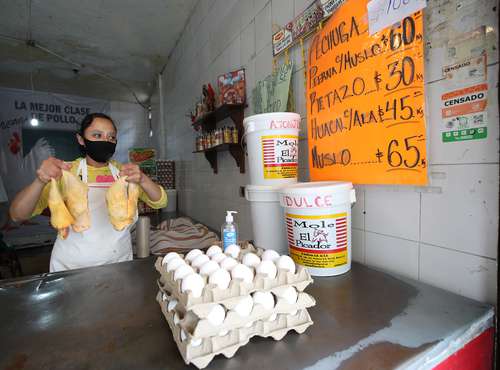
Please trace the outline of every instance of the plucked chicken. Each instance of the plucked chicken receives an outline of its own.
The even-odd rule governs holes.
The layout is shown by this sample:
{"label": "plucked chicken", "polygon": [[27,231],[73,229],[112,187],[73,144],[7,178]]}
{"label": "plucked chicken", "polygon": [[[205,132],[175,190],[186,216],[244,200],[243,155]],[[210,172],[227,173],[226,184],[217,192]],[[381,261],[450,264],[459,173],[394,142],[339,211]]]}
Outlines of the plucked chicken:
{"label": "plucked chicken", "polygon": [[49,208],[51,212],[51,222],[52,226],[58,230],[60,236],[64,239],[66,238],[69,232],[69,227],[74,223],[74,219],[68,210],[62,196],[57,183],[52,177],[49,191],[48,202]]}
{"label": "plucked chicken", "polygon": [[90,229],[90,214],[88,206],[88,186],[72,173],[67,171],[63,171],[62,180],[63,198],[69,211],[75,220],[72,227],[75,232],[81,232]]}
{"label": "plucked chicken", "polygon": [[133,223],[137,209],[137,204],[139,196],[139,186],[134,183],[128,183],[126,180],[126,176],[120,178],[106,191],[106,200],[109,218],[111,223],[116,230],[120,231],[132,223]]}

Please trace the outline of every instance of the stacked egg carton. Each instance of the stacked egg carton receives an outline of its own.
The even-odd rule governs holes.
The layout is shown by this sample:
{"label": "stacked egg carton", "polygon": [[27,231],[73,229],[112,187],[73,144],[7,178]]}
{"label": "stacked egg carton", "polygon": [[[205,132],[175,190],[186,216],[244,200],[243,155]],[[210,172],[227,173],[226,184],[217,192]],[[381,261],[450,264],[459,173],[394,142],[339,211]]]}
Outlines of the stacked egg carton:
{"label": "stacked egg carton", "polygon": [[162,258],[158,258],[155,266],[160,275],[158,283],[160,289],[157,298],[183,359],[187,364],[191,363],[200,368],[205,368],[216,355],[222,354],[230,358],[254,336],[271,337],[276,340],[281,340],[291,329],[301,334],[313,323],[306,309],[315,305],[315,300],[303,290],[313,281],[306,269],[295,264],[289,256],[281,256],[273,250],[262,250],[249,245],[244,248],[234,245],[228,247],[224,254],[219,246],[214,245],[207,250],[206,254],[197,249],[190,251],[184,258],[173,251]]}

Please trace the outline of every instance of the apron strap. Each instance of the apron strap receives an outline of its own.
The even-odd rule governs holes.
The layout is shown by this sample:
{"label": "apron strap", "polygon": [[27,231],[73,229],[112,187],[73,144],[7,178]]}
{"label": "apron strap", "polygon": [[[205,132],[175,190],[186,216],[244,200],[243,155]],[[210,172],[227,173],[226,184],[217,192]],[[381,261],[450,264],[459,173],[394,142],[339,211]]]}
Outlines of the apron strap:
{"label": "apron strap", "polygon": [[117,167],[112,164],[111,165],[111,161],[108,165],[108,166],[115,181],[118,180],[119,176],[119,172],[120,172]]}
{"label": "apron strap", "polygon": [[81,159],[78,166],[77,173],[76,175],[79,176],[81,172],[83,182],[86,183],[88,182],[88,170],[85,158],[83,159]]}

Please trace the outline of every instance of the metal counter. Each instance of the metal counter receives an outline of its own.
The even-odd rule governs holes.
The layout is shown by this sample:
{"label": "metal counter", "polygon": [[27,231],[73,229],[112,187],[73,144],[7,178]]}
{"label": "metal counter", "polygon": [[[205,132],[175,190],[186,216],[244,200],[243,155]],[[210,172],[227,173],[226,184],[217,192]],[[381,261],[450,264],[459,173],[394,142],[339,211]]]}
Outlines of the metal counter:
{"label": "metal counter", "polygon": [[[155,298],[157,291],[153,257],[146,259],[4,282],[0,282],[0,369],[195,369],[184,364]],[[207,369],[278,370],[312,369],[317,370],[409,367],[426,366],[429,361],[443,356],[452,344],[492,325],[493,309],[487,305],[409,280],[392,276],[354,263],[351,272],[338,277],[318,278],[306,291],[316,298],[318,304],[309,311],[315,324],[302,335],[290,333],[282,340],[277,342],[271,339],[254,338],[230,360],[218,355]]]}

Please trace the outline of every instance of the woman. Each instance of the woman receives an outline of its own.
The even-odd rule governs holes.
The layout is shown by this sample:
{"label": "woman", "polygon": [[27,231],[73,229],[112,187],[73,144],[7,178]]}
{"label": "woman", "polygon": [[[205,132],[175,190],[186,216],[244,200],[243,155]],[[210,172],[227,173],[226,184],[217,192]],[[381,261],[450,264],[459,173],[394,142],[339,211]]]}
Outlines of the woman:
{"label": "woman", "polygon": [[130,231],[131,225],[121,231],[115,230],[109,221],[105,198],[106,189],[120,176],[127,176],[126,181],[140,185],[140,199],[156,210],[166,206],[167,198],[164,189],[155,183],[141,171],[138,165],[130,163],[122,165],[110,159],[114,153],[117,141],[117,129],[111,118],[102,113],[91,113],[82,120],[80,131],[76,136],[85,157],[77,159],[70,163],[51,157],[42,162],[33,182],[17,194],[10,207],[11,218],[15,221],[22,221],[39,214],[48,206],[49,183],[52,177],[60,181],[63,170],[71,171],[88,184],[88,203],[91,225],[88,230],[78,233],[70,229],[68,237],[64,240],[58,236],[51,255],[50,270],[52,272],[131,260],[132,254]]}

